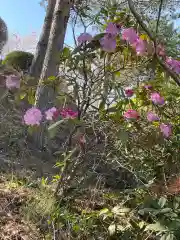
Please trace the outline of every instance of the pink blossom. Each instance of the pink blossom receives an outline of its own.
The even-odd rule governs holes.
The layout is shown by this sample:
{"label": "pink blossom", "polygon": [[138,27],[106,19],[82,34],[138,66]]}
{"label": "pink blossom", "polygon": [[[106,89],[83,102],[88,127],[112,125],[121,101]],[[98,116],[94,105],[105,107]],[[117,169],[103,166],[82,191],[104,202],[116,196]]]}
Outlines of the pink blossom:
{"label": "pink blossom", "polygon": [[171,136],[172,134],[172,130],[171,125],[162,123],[161,125],[160,123],[160,129],[164,137],[167,138]]}
{"label": "pink blossom", "polygon": [[122,39],[127,41],[131,44],[135,44],[137,42],[138,38],[138,36],[136,32],[133,28],[126,28],[128,29],[124,29],[122,32]]}
{"label": "pink blossom", "polygon": [[79,45],[87,41],[90,42],[92,39],[92,35],[88,33],[81,33],[83,34],[79,34],[81,35],[77,38],[78,42]]}
{"label": "pink blossom", "polygon": [[78,116],[78,112],[76,111],[71,110],[73,109],[68,108],[64,108],[61,112],[60,110],[60,114],[61,114],[63,118],[73,119],[77,117]]}
{"label": "pink blossom", "polygon": [[170,58],[168,58],[167,57],[166,62],[170,67],[170,68],[176,72],[178,74],[180,74],[180,61]]}
{"label": "pink blossom", "polygon": [[8,89],[19,88],[20,88],[20,78],[18,76],[14,75],[10,75],[6,77],[6,86]]}
{"label": "pink blossom", "polygon": [[116,48],[116,39],[109,34],[106,34],[100,41],[100,43],[102,47],[103,50],[107,52],[114,52]]}
{"label": "pink blossom", "polygon": [[137,55],[140,55],[141,56],[145,54],[146,52],[146,46],[145,41],[139,38],[135,44],[134,43],[135,46]]}
{"label": "pink blossom", "polygon": [[140,118],[138,117],[140,117],[138,112],[136,110],[131,109],[127,110],[124,114],[124,117],[128,120],[136,120]]}
{"label": "pink blossom", "polygon": [[125,95],[128,97],[132,97],[134,93],[133,89],[126,89],[125,91]]}
{"label": "pink blossom", "polygon": [[150,122],[157,121],[159,121],[159,117],[155,114],[152,112],[148,112],[147,116],[147,120]]}
{"label": "pink blossom", "polygon": [[151,97],[150,95],[151,101],[155,104],[160,105],[164,105],[165,101],[163,97],[161,97],[159,93],[155,92],[151,93]]}
{"label": "pink blossom", "polygon": [[42,115],[41,111],[37,108],[35,107],[31,107],[33,108],[28,109],[25,114],[24,117],[24,121],[26,125],[32,126],[36,125],[40,125],[40,123],[42,119]]}
{"label": "pink blossom", "polygon": [[118,26],[116,26],[118,25],[111,22],[109,23],[108,24],[106,28],[106,33],[110,34],[114,36],[118,35],[119,31],[120,31]]}
{"label": "pink blossom", "polygon": [[48,120],[53,120],[54,116],[54,115],[57,111],[58,110],[54,107],[53,107],[49,109],[45,112],[46,118]]}

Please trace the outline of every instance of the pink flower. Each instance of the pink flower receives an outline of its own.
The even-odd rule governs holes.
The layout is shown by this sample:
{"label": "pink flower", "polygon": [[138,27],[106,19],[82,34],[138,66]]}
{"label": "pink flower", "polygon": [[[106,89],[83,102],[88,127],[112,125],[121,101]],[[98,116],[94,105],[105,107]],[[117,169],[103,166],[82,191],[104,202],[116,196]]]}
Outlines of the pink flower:
{"label": "pink flower", "polygon": [[136,110],[130,109],[124,113],[124,117],[128,120],[136,120],[140,118],[138,117],[140,117],[138,112]]}
{"label": "pink flower", "polygon": [[116,48],[116,39],[111,36],[113,35],[107,34],[100,40],[100,43],[102,47],[103,50],[107,52],[114,52]]}
{"label": "pink flower", "polygon": [[159,93],[155,92],[151,93],[151,97],[150,95],[151,101],[155,104],[160,105],[164,105],[165,101],[163,97],[161,97]]}
{"label": "pink flower", "polygon": [[60,110],[60,114],[61,114],[63,118],[73,119],[77,117],[78,116],[78,112],[74,111],[73,110],[68,108],[64,108],[61,112]]}
{"label": "pink flower", "polygon": [[45,112],[46,118],[48,120],[53,120],[54,116],[54,115],[57,111],[58,110],[54,107],[53,107],[49,109]]}
{"label": "pink flower", "polygon": [[148,112],[147,116],[147,120],[150,122],[157,121],[159,121],[159,117],[155,114],[152,112]]}
{"label": "pink flower", "polygon": [[24,117],[24,121],[26,125],[32,126],[36,125],[40,125],[40,123],[42,119],[42,114],[40,110],[35,107],[31,107],[33,108],[28,109],[25,114]]}
{"label": "pink flower", "polygon": [[127,97],[132,97],[134,93],[133,89],[127,89],[126,88],[125,93]]}
{"label": "pink flower", "polygon": [[169,125],[163,123],[160,125],[160,129],[164,137],[167,138],[171,136],[172,134],[172,130],[171,125],[167,124]]}
{"label": "pink flower", "polygon": [[139,38],[135,44],[136,51],[137,55],[140,55],[141,56],[145,54],[146,52],[146,46],[145,41]]}
{"label": "pink flower", "polygon": [[19,88],[20,88],[20,78],[18,76],[14,75],[10,75],[6,77],[6,86],[8,89]]}
{"label": "pink flower", "polygon": [[110,34],[114,36],[118,35],[118,34],[120,30],[118,26],[116,25],[118,24],[115,24],[111,22],[110,24],[109,22],[106,28],[106,33]]}
{"label": "pink flower", "polygon": [[126,28],[128,29],[124,29],[122,32],[122,39],[127,41],[131,44],[132,44],[136,43],[139,37],[138,36],[136,32],[133,28]]}
{"label": "pink flower", "polygon": [[91,35],[88,33],[81,33],[83,34],[79,34],[81,35],[77,38],[78,42],[79,45],[87,41],[90,42],[92,39],[92,35]]}
{"label": "pink flower", "polygon": [[180,74],[180,61],[170,58],[168,58],[167,57],[166,62],[170,67],[170,68],[176,72],[178,74]]}

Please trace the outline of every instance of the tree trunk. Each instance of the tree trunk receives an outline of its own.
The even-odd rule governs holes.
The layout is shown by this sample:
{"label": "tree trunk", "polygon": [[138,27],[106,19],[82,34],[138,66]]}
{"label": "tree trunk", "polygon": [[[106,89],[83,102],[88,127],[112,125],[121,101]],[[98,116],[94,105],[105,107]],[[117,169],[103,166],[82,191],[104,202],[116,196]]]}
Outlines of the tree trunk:
{"label": "tree trunk", "polygon": [[49,37],[50,33],[53,16],[56,0],[48,0],[48,4],[45,18],[42,32],[38,42],[35,54],[30,70],[30,76],[34,77],[36,80],[36,82],[38,82],[37,80],[40,76],[42,69],[48,44]]}
{"label": "tree trunk", "polygon": [[[70,0],[57,0],[56,3],[53,15],[53,19],[49,38],[48,45],[46,53],[42,71],[37,90],[36,92],[35,103],[36,106],[43,111],[53,106],[55,98],[56,98],[56,94],[55,90],[53,86],[48,86],[43,84],[44,80],[51,76],[55,76],[58,72],[59,64],[58,57],[59,53],[63,48],[64,40],[68,21],[71,7],[72,5],[72,1]],[[36,145],[40,145],[37,147],[41,148],[43,147],[45,138],[45,126],[41,128],[41,129],[36,135],[35,137]]]}

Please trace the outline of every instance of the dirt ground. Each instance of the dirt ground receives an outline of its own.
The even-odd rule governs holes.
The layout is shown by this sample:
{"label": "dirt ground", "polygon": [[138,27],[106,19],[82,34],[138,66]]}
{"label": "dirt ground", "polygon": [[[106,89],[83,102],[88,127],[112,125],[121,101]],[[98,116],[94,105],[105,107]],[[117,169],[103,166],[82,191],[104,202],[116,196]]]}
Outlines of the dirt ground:
{"label": "dirt ground", "polygon": [[9,189],[7,185],[7,182],[1,176],[0,181],[0,240],[38,240],[43,239],[40,235],[39,230],[34,226],[23,220],[20,213],[20,209],[22,205],[26,201],[28,194],[29,194],[27,189],[20,188],[16,189]]}

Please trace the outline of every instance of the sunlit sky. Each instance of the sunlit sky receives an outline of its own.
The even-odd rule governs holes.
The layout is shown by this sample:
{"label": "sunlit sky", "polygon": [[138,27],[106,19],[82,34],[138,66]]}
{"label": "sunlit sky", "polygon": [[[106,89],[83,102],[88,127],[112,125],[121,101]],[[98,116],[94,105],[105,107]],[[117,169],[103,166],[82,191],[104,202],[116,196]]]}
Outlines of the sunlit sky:
{"label": "sunlit sky", "polygon": [[[6,23],[8,27],[9,35],[9,42],[5,48],[5,52],[10,51],[17,47],[18,44],[16,39],[17,35],[19,39],[22,39],[20,44],[23,50],[30,46],[30,49],[34,47],[42,28],[43,23],[45,15],[45,10],[40,4],[40,0],[0,0],[0,15]],[[72,46],[74,42],[72,36],[71,28],[69,25],[66,35],[65,43]],[[76,34],[79,34],[77,30]]]}

